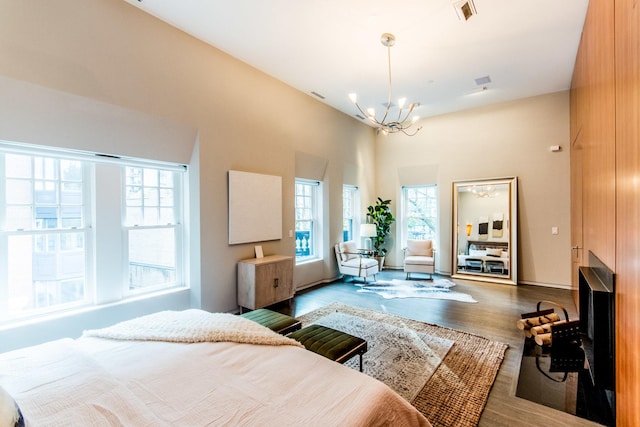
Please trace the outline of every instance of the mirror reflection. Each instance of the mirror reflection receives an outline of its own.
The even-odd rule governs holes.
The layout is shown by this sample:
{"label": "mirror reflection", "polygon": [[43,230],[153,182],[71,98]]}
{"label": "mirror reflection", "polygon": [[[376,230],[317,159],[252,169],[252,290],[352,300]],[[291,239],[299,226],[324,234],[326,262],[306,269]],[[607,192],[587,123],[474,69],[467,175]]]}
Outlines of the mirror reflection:
{"label": "mirror reflection", "polygon": [[453,251],[453,277],[459,276],[482,280],[513,284],[517,284],[516,273],[517,265],[515,211],[517,204],[517,187],[516,178],[470,181],[458,181],[453,183]]}

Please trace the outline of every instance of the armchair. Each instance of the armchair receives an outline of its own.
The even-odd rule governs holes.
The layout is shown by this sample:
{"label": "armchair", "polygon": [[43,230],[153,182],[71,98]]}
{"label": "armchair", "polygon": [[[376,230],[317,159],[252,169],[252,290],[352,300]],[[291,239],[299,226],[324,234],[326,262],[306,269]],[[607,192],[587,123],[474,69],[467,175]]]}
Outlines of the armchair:
{"label": "armchair", "polygon": [[375,276],[378,272],[378,261],[374,258],[369,258],[358,252],[356,243],[354,240],[335,244],[335,250],[338,268],[341,274],[356,277],[362,277],[365,283],[367,283],[367,278],[373,276],[373,280],[375,281]]}
{"label": "armchair", "polygon": [[427,273],[430,275],[429,279],[432,280],[435,272],[435,256],[436,252],[433,240],[407,240],[407,245],[404,249],[404,270],[406,274],[406,280],[410,279],[410,273]]}

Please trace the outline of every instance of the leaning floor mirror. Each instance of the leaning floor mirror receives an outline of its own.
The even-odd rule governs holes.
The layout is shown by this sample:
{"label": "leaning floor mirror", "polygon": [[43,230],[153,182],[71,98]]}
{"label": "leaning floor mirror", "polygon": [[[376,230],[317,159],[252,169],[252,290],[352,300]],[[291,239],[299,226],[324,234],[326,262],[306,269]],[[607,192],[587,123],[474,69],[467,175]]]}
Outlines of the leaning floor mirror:
{"label": "leaning floor mirror", "polygon": [[452,212],[453,216],[452,247],[452,277],[458,278],[517,285],[517,177],[509,177],[480,180],[454,181],[452,188]]}

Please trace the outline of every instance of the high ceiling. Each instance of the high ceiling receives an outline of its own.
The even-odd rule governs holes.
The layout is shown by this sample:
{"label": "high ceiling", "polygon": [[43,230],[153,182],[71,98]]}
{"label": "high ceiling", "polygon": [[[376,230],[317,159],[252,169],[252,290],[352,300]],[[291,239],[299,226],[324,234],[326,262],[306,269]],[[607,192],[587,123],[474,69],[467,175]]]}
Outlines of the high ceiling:
{"label": "high ceiling", "polygon": [[[424,117],[569,89],[587,7],[589,0],[474,0],[476,14],[465,21],[453,0],[401,0],[396,2],[375,0],[124,0],[135,6],[311,96],[313,91],[325,98],[321,101],[353,117],[358,112],[348,97],[349,92],[357,92],[361,107],[374,107],[380,112],[386,104],[388,95],[387,49],[380,43],[380,35],[389,31],[398,39],[391,51],[393,92],[392,101],[406,95],[408,102],[420,102],[415,114]],[[477,85],[476,79],[490,77],[490,83]]]}

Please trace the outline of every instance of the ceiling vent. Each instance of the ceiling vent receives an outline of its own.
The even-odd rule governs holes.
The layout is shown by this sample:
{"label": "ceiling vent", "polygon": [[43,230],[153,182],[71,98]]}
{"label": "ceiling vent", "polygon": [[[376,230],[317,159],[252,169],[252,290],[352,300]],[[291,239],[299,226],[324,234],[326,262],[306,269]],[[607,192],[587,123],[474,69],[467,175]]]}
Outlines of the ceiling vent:
{"label": "ceiling vent", "polygon": [[480,86],[484,86],[492,82],[490,76],[488,75],[486,76],[480,77],[475,79],[475,81],[476,85]]}
{"label": "ceiling vent", "polygon": [[311,91],[310,93],[319,98],[324,100],[325,98],[326,97],[314,91]]}
{"label": "ceiling vent", "polygon": [[459,19],[463,21],[467,21],[473,16],[477,14],[477,11],[473,0],[463,0],[459,1],[455,1],[453,4]]}

